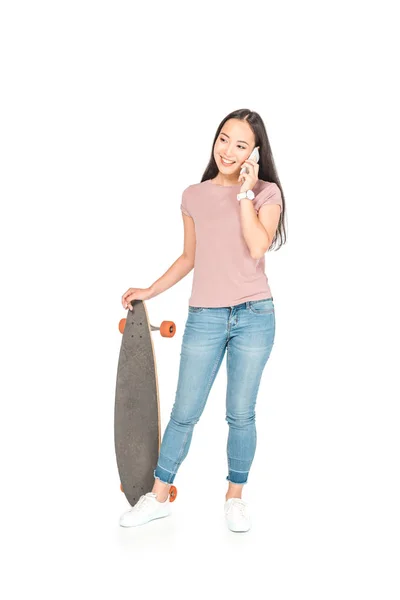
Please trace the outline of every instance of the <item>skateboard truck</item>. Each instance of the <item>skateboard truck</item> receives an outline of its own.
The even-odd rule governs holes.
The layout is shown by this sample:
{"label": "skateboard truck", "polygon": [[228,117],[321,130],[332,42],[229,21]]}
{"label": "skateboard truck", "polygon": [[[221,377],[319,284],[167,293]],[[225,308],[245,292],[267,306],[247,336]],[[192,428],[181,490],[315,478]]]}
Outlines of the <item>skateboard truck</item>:
{"label": "skateboard truck", "polygon": [[[174,322],[170,321],[163,321],[160,326],[161,327],[154,326],[150,324],[150,331],[160,331],[161,336],[170,338],[174,336],[176,331],[176,326]],[[122,318],[119,323],[119,331],[123,334],[127,320],[127,318]]]}

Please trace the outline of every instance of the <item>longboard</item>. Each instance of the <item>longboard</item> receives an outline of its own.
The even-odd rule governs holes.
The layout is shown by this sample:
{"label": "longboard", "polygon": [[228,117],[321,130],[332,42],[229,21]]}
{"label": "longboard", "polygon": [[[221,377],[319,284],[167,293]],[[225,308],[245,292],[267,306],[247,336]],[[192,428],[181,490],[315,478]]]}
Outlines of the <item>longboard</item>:
{"label": "longboard", "polygon": [[[161,441],[159,396],[157,370],[152,335],[152,331],[159,331],[163,337],[173,337],[176,331],[176,325],[171,321],[163,321],[159,327],[155,327],[150,324],[145,303],[141,300],[133,300],[126,318],[120,320],[119,330],[122,334],[122,338],[117,372],[114,419],[114,435],[116,458],[121,483],[120,487],[132,507],[137,502],[141,495],[151,491],[154,481],[154,470],[157,464]],[[169,493],[169,500],[174,501],[177,494],[176,486],[171,486]]]}

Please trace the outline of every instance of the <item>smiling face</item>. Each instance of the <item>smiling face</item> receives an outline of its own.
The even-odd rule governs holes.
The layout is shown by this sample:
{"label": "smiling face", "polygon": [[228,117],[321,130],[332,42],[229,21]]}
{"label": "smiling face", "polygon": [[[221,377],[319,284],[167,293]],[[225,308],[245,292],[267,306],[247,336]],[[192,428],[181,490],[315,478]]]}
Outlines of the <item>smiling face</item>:
{"label": "smiling face", "polygon": [[[219,171],[219,177],[225,181],[233,181],[237,183],[240,170],[244,162],[250,155],[255,146],[255,137],[253,132],[247,122],[236,119],[229,119],[222,127],[214,146],[213,155]],[[224,160],[230,161],[225,163]]]}

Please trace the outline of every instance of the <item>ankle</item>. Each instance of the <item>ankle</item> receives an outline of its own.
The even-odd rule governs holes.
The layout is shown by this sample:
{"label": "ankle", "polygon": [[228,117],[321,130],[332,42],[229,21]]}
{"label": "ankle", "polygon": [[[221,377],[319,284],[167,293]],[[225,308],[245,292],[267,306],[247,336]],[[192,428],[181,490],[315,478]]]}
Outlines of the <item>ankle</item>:
{"label": "ankle", "polygon": [[157,493],[156,498],[157,501],[163,503],[166,501],[169,496],[169,493],[159,493],[161,492]]}
{"label": "ankle", "polygon": [[162,482],[157,481],[153,487],[152,492],[156,494],[156,499],[160,502],[165,502],[169,495],[171,484],[166,484]]}
{"label": "ankle", "polygon": [[232,494],[230,495],[226,494],[226,501],[231,498],[235,498],[242,499],[241,496],[242,495],[236,494]]}

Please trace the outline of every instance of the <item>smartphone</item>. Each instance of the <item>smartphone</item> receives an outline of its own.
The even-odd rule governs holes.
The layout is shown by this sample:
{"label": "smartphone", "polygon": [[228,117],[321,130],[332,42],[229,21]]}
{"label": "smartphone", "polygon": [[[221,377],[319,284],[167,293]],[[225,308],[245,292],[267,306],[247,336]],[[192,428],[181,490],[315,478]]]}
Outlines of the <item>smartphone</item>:
{"label": "smartphone", "polygon": [[[256,161],[258,164],[259,159],[259,156],[258,147],[255,147],[254,149],[248,158],[248,159]],[[240,175],[244,172],[249,172],[245,164],[241,169],[240,171]]]}

